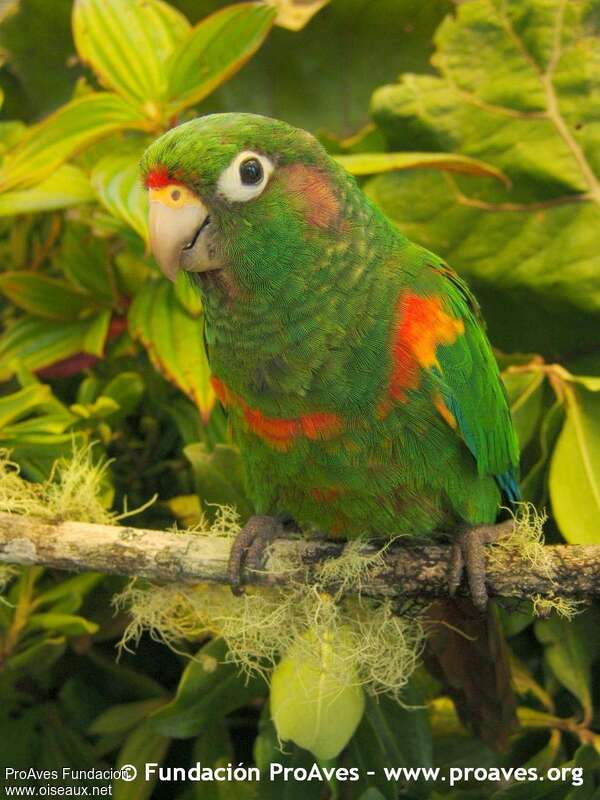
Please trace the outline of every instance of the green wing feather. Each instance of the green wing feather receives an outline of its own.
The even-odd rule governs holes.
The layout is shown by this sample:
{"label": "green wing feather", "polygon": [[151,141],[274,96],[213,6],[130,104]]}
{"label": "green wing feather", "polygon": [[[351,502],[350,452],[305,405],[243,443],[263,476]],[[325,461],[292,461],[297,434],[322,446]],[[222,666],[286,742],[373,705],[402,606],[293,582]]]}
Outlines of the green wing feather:
{"label": "green wing feather", "polygon": [[445,266],[434,268],[444,288],[443,292],[450,314],[464,320],[464,333],[452,345],[440,347],[437,352],[444,400],[455,417],[463,439],[477,461],[479,475],[493,475],[510,501],[519,500],[518,475],[519,449],[515,430],[513,426],[506,392],[484,328],[478,304],[466,285],[458,275]]}

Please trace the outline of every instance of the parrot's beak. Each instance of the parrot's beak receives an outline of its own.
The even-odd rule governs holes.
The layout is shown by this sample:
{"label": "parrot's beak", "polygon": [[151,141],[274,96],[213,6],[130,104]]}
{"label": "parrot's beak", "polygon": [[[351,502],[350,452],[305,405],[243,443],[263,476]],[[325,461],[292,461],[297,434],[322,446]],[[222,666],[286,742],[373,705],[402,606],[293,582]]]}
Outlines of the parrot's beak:
{"label": "parrot's beak", "polygon": [[164,187],[149,189],[149,232],[151,248],[158,264],[166,277],[174,282],[180,269],[198,272],[215,269],[221,266],[215,257],[215,248],[209,246],[210,232],[210,216],[207,208],[197,196],[186,187],[178,184],[170,184]]}

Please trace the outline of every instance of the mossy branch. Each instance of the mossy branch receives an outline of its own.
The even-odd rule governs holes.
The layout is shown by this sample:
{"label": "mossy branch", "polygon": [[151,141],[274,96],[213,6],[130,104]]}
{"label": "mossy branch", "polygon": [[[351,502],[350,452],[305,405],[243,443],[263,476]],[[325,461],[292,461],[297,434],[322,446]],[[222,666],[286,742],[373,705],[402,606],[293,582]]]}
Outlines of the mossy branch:
{"label": "mossy branch", "polygon": [[[48,522],[34,517],[0,513],[0,562],[11,564],[38,565],[71,571],[95,571],[148,578],[154,582],[208,583],[227,583],[227,562],[232,538],[185,532],[163,531],[77,522]],[[517,549],[506,548],[488,558],[488,583],[490,595],[526,599],[536,596],[587,600],[600,595],[600,545],[558,545],[544,547],[544,563],[538,571]],[[445,596],[449,547],[442,545],[415,546],[399,540],[392,543],[386,550],[380,562],[372,567],[361,589],[361,594],[379,598],[401,597],[429,600]],[[256,585],[285,586],[293,577],[289,569],[277,571],[277,564],[301,563],[310,578],[326,560],[341,557],[345,543],[324,539],[276,539],[270,548],[264,572],[245,572],[245,583]],[[365,555],[377,553],[380,543],[365,544],[361,551]]]}

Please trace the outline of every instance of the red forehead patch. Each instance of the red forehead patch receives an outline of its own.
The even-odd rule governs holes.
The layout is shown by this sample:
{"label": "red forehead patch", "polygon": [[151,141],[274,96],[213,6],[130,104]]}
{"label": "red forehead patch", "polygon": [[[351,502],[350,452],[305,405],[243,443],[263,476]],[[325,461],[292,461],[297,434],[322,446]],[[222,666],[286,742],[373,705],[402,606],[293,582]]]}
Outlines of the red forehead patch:
{"label": "red forehead patch", "polygon": [[160,189],[172,183],[178,182],[170,177],[167,167],[162,165],[158,165],[151,170],[147,175],[145,180],[145,184],[148,189]]}

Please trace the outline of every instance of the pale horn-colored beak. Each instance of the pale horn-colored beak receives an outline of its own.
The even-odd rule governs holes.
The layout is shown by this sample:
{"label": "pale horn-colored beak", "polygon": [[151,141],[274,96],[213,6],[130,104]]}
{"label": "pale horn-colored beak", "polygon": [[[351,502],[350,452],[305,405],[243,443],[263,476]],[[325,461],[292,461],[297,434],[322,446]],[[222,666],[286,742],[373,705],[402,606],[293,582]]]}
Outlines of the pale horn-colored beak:
{"label": "pale horn-colored beak", "polygon": [[196,271],[201,271],[212,268],[207,261],[208,254],[205,242],[200,243],[203,229],[209,220],[208,209],[197,196],[184,186],[173,183],[164,187],[149,189],[149,234],[152,251],[161,270],[166,277],[174,282],[180,268]]}

